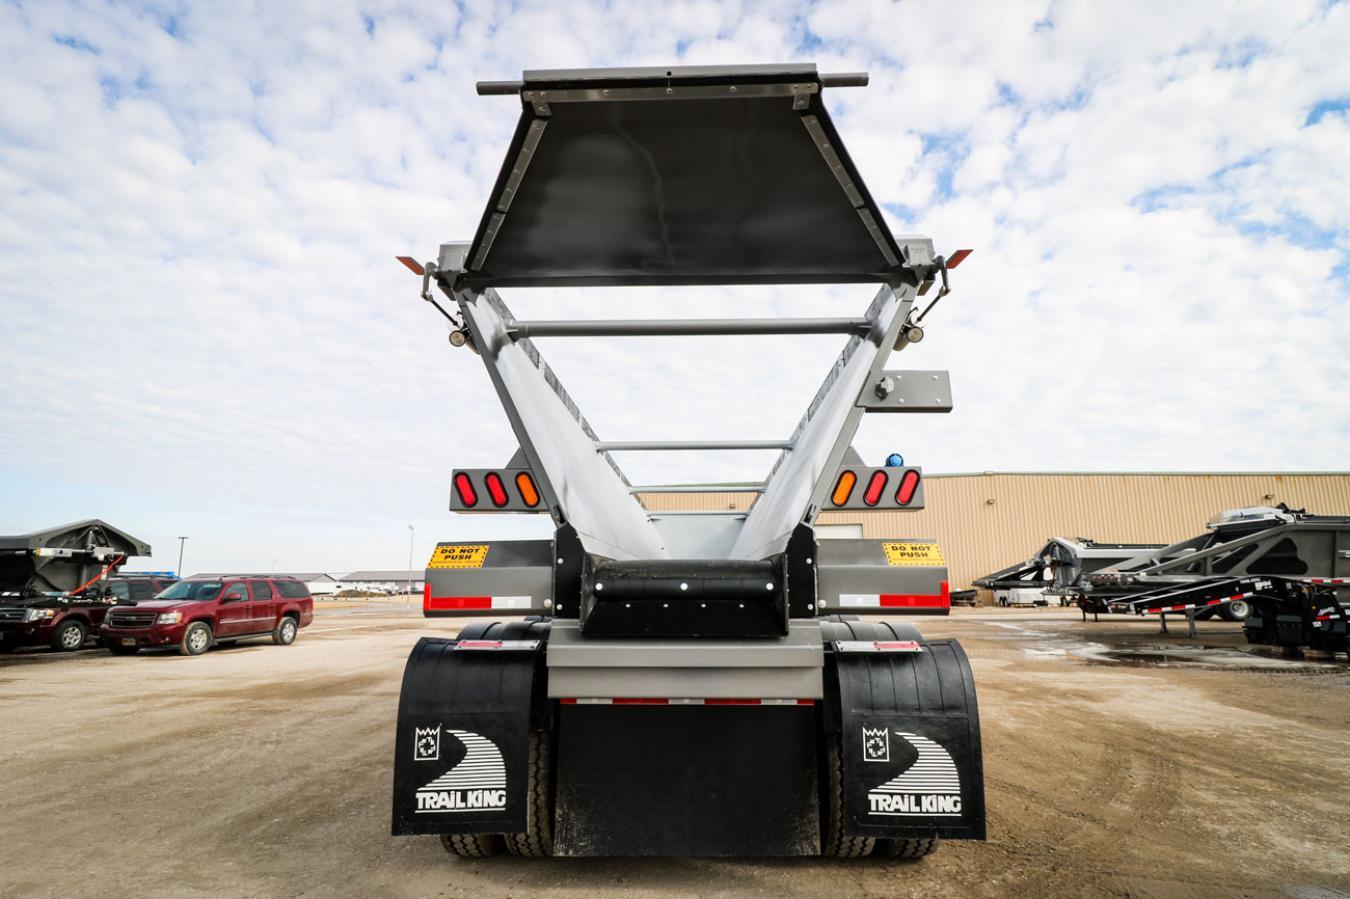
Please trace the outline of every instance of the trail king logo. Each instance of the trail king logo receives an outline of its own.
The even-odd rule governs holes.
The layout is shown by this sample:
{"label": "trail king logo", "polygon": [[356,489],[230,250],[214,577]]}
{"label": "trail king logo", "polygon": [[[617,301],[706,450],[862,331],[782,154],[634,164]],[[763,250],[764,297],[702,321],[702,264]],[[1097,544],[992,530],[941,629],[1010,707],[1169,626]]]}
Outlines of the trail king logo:
{"label": "trail king logo", "polygon": [[440,725],[427,728],[415,727],[414,761],[434,761],[439,760],[440,737]]}
{"label": "trail king logo", "polygon": [[909,733],[894,731],[917,751],[918,757],[906,771],[872,789],[868,794],[869,814],[876,815],[910,817],[959,817],[963,813],[959,778],[955,763],[945,749],[930,739]]}
{"label": "trail king logo", "polygon": [[864,760],[871,762],[888,762],[890,758],[889,730],[884,727],[874,729],[863,726],[862,731]]}
{"label": "trail king logo", "polygon": [[[504,761],[500,750],[493,742],[476,733],[446,728],[445,732],[463,744],[466,750],[465,756],[449,770],[421,788],[416,793],[417,813],[444,813],[504,810],[506,805],[506,778]],[[419,753],[424,729],[419,727],[416,732]],[[436,751],[439,755],[439,735],[441,731],[439,726],[434,729],[436,736]]]}

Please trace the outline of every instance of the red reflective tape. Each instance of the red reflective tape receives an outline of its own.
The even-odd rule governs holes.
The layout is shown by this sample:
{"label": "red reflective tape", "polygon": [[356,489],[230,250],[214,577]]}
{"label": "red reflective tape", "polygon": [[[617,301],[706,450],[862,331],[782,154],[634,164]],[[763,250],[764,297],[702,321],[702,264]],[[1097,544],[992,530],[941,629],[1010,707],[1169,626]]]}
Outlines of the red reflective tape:
{"label": "red reflective tape", "polygon": [[613,698],[613,704],[619,705],[623,704],[640,705],[665,705],[669,703],[669,699],[663,698],[639,697],[627,697],[625,698]]}
{"label": "red reflective tape", "polygon": [[813,699],[797,699],[795,704],[802,705],[814,705],[816,701]]}
{"label": "red reflective tape", "polygon": [[879,594],[879,606],[887,608],[950,608],[950,594],[949,583],[944,579],[941,583],[940,594]]}
{"label": "red reflective tape", "polygon": [[969,249],[957,249],[946,261],[946,268],[950,270],[959,266],[974,250]]}
{"label": "red reflective tape", "polygon": [[559,700],[561,704],[576,704],[577,700],[574,698],[563,698]]}
{"label": "red reflective tape", "polygon": [[[1208,602],[1207,601],[1206,605],[1211,606],[1215,605],[1220,604],[1227,600],[1212,600]],[[1232,597],[1235,598],[1237,597]]]}
{"label": "red reflective tape", "polygon": [[492,598],[488,596],[458,597],[434,597],[426,595],[424,599],[424,608],[430,610],[492,609]]}

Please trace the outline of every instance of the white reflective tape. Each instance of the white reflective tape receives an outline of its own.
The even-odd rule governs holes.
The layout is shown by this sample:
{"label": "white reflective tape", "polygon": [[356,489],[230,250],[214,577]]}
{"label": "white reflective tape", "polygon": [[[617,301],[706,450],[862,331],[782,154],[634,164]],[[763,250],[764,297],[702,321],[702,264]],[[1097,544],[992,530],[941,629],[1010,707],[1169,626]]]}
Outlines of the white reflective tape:
{"label": "white reflective tape", "polygon": [[490,651],[535,651],[539,646],[541,641],[535,640],[461,640],[455,644],[455,648],[459,650]]}
{"label": "white reflective tape", "polygon": [[880,607],[881,603],[879,594],[840,594],[838,599],[840,607]]}
{"label": "white reflective tape", "polygon": [[865,653],[892,652],[918,653],[923,651],[922,645],[914,641],[834,641],[836,651],[848,653],[867,652]]}
{"label": "white reflective tape", "polygon": [[817,700],[796,698],[746,698],[628,697],[580,698],[560,698],[560,703],[567,705],[639,705],[672,706],[813,706]]}
{"label": "white reflective tape", "polygon": [[529,609],[531,606],[531,596],[493,596],[491,599],[491,609]]}

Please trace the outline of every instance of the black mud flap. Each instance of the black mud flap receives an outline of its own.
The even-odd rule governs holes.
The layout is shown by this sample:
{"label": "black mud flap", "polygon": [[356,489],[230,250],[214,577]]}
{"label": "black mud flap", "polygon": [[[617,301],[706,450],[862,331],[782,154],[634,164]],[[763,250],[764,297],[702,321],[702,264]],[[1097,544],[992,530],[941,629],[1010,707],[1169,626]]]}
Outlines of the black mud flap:
{"label": "black mud flap", "polygon": [[799,856],[820,854],[816,746],[819,725],[815,705],[782,706],[640,705],[562,705],[559,712],[555,856]]}
{"label": "black mud flap", "polygon": [[[527,830],[527,772],[531,728],[547,729],[547,703],[542,700],[544,682],[543,659],[548,623],[533,621],[478,625],[465,629],[458,640],[422,638],[414,648],[405,667],[396,732],[392,834],[517,833]],[[460,643],[477,642],[475,648],[460,648]]]}
{"label": "black mud flap", "polygon": [[[966,656],[956,640],[920,641],[918,651],[833,651],[827,669],[827,696],[833,693],[831,716],[840,736],[842,753],[843,832],[850,837],[986,839],[986,823],[981,741],[973,677]],[[914,633],[889,634],[890,625],[880,622],[838,622],[824,625],[823,635],[833,649],[841,639],[859,650],[872,642],[908,641]]]}

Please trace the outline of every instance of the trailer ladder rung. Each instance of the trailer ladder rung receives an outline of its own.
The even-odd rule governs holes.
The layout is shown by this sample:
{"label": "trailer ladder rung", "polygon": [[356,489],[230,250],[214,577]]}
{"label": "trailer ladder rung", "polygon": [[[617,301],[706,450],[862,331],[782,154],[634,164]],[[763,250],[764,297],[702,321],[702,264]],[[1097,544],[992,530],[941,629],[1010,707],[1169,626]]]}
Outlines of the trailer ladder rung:
{"label": "trailer ladder rung", "polygon": [[873,324],[866,318],[801,318],[797,319],[720,319],[624,320],[559,320],[517,321],[507,326],[507,334],[513,338],[562,337],[649,336],[711,336],[833,334],[867,335]]}
{"label": "trailer ladder rung", "polygon": [[619,451],[676,451],[699,450],[791,450],[793,445],[790,440],[756,441],[712,440],[700,441],[597,441],[595,447],[598,452]]}
{"label": "trailer ladder rung", "polygon": [[724,485],[710,484],[653,485],[645,486],[633,486],[629,488],[632,494],[668,494],[691,493],[762,493],[766,487],[764,483],[751,484]]}

